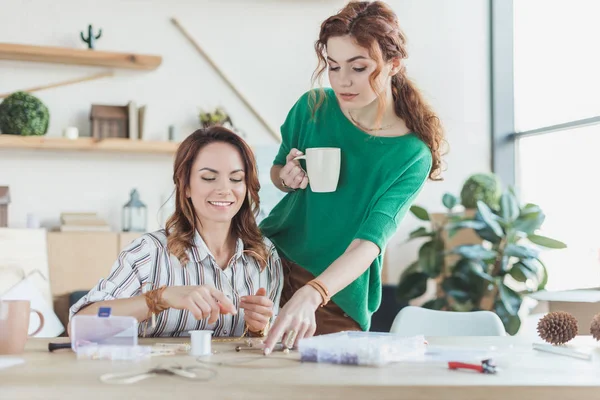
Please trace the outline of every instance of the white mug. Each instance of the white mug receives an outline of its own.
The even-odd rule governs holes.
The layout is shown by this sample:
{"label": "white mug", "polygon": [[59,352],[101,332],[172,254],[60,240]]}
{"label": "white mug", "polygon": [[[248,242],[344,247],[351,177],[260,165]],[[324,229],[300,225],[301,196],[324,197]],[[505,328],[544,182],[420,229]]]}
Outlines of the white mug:
{"label": "white mug", "polygon": [[310,148],[306,149],[305,155],[296,157],[293,160],[305,159],[307,172],[309,180],[309,184],[312,191],[321,193],[326,192],[334,192],[337,188],[339,178],[341,161],[341,152],[340,148]]}

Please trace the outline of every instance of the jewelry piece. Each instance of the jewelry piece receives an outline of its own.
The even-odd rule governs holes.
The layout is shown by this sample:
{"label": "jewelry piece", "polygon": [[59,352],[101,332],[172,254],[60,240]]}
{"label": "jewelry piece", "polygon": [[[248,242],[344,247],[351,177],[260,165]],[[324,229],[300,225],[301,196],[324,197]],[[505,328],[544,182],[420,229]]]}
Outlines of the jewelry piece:
{"label": "jewelry piece", "polygon": [[[162,298],[163,293],[167,288],[166,286],[162,286],[157,289],[151,290],[144,293],[146,304],[148,308],[148,315],[145,321],[143,336],[145,338],[148,326],[148,321],[151,320],[152,322],[152,326],[155,327],[156,325],[156,315],[169,308],[164,302]],[[149,282],[145,285],[151,285]]]}
{"label": "jewelry piece", "polygon": [[373,132],[386,130],[391,128],[396,124],[394,123],[393,123],[389,125],[380,127],[381,128],[369,128],[365,127],[357,121],[354,118],[350,112],[348,110],[348,115],[349,115],[352,122],[358,127],[363,130]]}
{"label": "jewelry piece", "polygon": [[[256,351],[256,350],[260,351],[264,350],[263,347],[250,345],[246,347],[242,346],[236,346],[235,349],[236,352],[247,351]],[[274,346],[273,351],[284,351],[284,353],[287,348],[286,348],[280,343],[278,343]]]}
{"label": "jewelry piece", "polygon": [[[242,356],[238,357],[233,360],[223,361],[210,361],[197,358],[196,362],[202,365],[234,368],[249,368],[256,369],[254,368],[269,369],[277,369],[289,367],[297,367],[301,365],[300,360],[294,357],[283,356],[283,357],[272,356],[268,357],[258,357],[255,355],[250,355],[246,356]],[[272,360],[277,360],[280,362],[275,362]],[[286,366],[285,362],[289,363]],[[259,365],[254,364],[259,362]]]}
{"label": "jewelry piece", "polygon": [[325,307],[323,306],[327,305],[330,300],[329,292],[325,285],[320,281],[316,279],[314,279],[306,283],[308,285],[314,288],[320,294],[322,298],[322,303],[321,301],[320,307]]}
{"label": "jewelry piece", "polygon": [[286,340],[284,344],[286,348],[290,349],[293,348],[293,347],[297,334],[298,333],[294,330],[290,330],[287,335]]}
{"label": "jewelry piece", "polygon": [[292,191],[293,191],[297,190],[287,185],[283,179],[281,179],[281,183],[283,187]]}
{"label": "jewelry piece", "polygon": [[260,330],[255,332],[255,331],[250,330],[248,326],[246,324],[246,331],[244,332],[247,332],[249,336],[254,337],[263,337],[267,336],[270,326],[270,320],[269,320],[264,328]]}
{"label": "jewelry piece", "polygon": [[[183,367],[178,365],[162,367],[160,366],[144,371],[138,372],[114,373],[108,373],[100,376],[100,381],[107,384],[132,384],[140,381],[146,379],[162,375],[171,376],[176,376],[190,380],[203,381],[209,381],[217,376],[217,372],[209,368],[194,366]],[[198,371],[208,372],[207,376],[203,376],[196,373]]]}
{"label": "jewelry piece", "polygon": [[188,343],[157,343],[152,346],[154,351],[155,347],[157,349],[169,349],[174,351],[178,353],[187,353],[191,349],[191,345]]}

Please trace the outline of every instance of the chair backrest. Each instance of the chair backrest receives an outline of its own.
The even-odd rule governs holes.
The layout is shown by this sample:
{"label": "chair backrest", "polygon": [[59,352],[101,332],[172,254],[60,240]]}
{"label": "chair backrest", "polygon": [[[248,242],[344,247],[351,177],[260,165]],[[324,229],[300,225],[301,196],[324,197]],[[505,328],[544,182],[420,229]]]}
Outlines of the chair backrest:
{"label": "chair backrest", "polygon": [[406,336],[412,336],[422,334],[426,336],[506,336],[506,331],[498,315],[490,311],[483,311],[461,312],[432,310],[420,307],[408,306],[399,311],[393,323],[390,332]]}

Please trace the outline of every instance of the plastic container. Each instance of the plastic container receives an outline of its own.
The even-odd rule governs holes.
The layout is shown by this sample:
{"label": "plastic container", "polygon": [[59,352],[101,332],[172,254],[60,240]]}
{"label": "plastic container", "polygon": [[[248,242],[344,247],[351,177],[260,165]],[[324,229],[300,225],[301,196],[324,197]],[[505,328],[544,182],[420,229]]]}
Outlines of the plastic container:
{"label": "plastic container", "polygon": [[114,346],[137,346],[138,342],[138,323],[136,319],[132,317],[118,316],[111,316],[105,317],[82,315],[75,315],[71,321],[71,347],[76,353],[81,348],[87,346],[101,346],[105,345]]}
{"label": "plastic container", "polygon": [[425,339],[423,335],[407,337],[389,333],[350,331],[317,336],[300,340],[298,347],[302,362],[311,362],[356,365],[381,366],[391,363],[410,360],[415,361],[423,359],[426,349]]}

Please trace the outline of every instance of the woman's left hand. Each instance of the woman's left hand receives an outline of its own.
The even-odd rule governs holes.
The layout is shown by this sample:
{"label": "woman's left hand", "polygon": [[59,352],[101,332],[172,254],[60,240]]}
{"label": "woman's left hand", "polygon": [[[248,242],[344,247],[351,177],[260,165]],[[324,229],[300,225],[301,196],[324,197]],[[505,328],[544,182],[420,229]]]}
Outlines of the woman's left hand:
{"label": "woman's left hand", "polygon": [[276,343],[281,339],[283,343],[289,347],[296,347],[300,339],[313,336],[316,329],[315,313],[322,300],[321,296],[315,289],[310,286],[304,286],[296,292],[280,311],[273,325],[269,331],[267,338],[265,342],[264,354],[267,355],[271,353]]}
{"label": "woman's left hand", "polygon": [[264,330],[273,314],[273,302],[266,295],[266,288],[259,288],[255,296],[245,296],[241,298],[240,308],[244,309],[244,319],[249,330],[253,332],[258,332]]}

